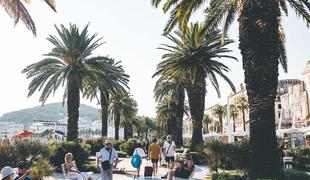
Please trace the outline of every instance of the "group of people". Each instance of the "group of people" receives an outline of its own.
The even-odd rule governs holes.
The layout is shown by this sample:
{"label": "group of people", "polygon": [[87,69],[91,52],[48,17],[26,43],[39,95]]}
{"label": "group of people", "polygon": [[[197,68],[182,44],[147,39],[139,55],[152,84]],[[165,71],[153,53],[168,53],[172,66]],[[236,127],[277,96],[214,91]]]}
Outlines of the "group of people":
{"label": "group of people", "polygon": [[[139,155],[141,159],[146,157],[149,161],[150,159],[152,163],[153,176],[158,173],[158,164],[162,158],[166,160],[167,166],[167,173],[161,178],[167,178],[170,180],[172,180],[173,176],[187,179],[192,171],[194,166],[194,164],[191,158],[189,150],[185,152],[182,157],[182,160],[175,164],[175,149],[176,145],[169,134],[162,148],[160,146],[157,139],[153,139],[152,144],[150,144],[147,150],[143,149],[141,143],[138,143],[134,151],[133,155]],[[117,168],[118,160],[118,155],[116,150],[112,146],[112,142],[109,140],[105,140],[104,146],[96,156],[96,164],[100,172],[101,180],[113,180],[113,169]],[[82,180],[92,180],[92,172],[82,172],[77,169],[72,153],[67,153],[64,158],[65,163],[63,165],[66,176],[71,179]],[[28,167],[28,163],[22,161],[17,164],[18,169],[18,173],[16,175],[13,169],[8,166],[4,167],[1,171],[1,180],[32,180],[29,176],[31,171]],[[137,169],[137,176],[141,175],[140,174],[140,165]]]}
{"label": "group of people", "polygon": [[[175,148],[176,146],[174,141],[172,140],[171,135],[168,135],[166,140],[162,148],[160,146],[157,139],[153,139],[151,144],[149,145],[147,153],[142,149],[141,144],[138,143],[138,146],[134,151],[133,155],[139,155],[141,158],[146,157],[151,160],[152,163],[153,175],[156,175],[158,172],[158,163],[162,160],[160,159],[164,159],[167,164],[167,166],[168,170],[166,175],[162,176],[162,178],[167,178],[170,180],[174,177],[173,176],[187,179],[190,175],[193,169],[194,165],[192,158],[191,160],[190,152],[189,150],[185,151],[185,152],[182,157],[181,155],[182,160],[179,161],[179,163],[175,163]],[[137,170],[137,176],[140,176],[140,167],[138,167]]]}
{"label": "group of people", "polygon": [[9,166],[5,166],[1,171],[1,180],[31,180],[31,177],[29,176],[31,171],[31,169],[29,169],[28,164],[24,161],[19,161],[17,165],[17,173],[15,173],[14,169]]}

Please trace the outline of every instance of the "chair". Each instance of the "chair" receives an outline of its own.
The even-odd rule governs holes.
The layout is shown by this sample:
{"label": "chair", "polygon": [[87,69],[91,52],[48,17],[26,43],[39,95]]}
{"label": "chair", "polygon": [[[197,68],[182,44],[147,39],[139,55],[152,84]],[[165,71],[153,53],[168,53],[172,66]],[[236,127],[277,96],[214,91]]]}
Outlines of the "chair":
{"label": "chair", "polygon": [[284,168],[292,168],[293,161],[293,157],[283,157],[283,164]]}
{"label": "chair", "polygon": [[61,165],[62,170],[65,180],[69,180],[68,175],[67,177],[67,173],[65,169],[65,164],[64,163],[62,164]]}

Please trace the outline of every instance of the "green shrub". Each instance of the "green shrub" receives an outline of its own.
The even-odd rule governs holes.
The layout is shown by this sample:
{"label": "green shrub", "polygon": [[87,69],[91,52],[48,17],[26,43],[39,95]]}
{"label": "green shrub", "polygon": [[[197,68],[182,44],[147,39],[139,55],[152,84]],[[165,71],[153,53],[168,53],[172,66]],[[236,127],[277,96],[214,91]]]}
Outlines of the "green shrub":
{"label": "green shrub", "polygon": [[184,152],[184,148],[176,148],[175,151],[177,153],[183,153]]}
{"label": "green shrub", "polygon": [[297,149],[292,149],[288,151],[286,151],[286,156],[290,156],[293,157],[293,168],[296,169],[304,171],[310,171],[310,148],[295,148]]}
{"label": "green shrub", "polygon": [[120,150],[125,152],[129,155],[131,156],[133,153],[137,143],[138,142],[134,139],[130,139],[120,144]]}
{"label": "green shrub", "polygon": [[30,140],[20,140],[10,145],[6,145],[4,146],[0,145],[0,168],[1,168],[7,165],[14,167],[15,167],[18,162],[22,160],[25,161],[32,161],[32,162],[36,161],[39,157],[44,157],[48,158],[49,157],[51,153],[51,149],[49,145],[49,144],[42,143],[38,141]]}
{"label": "green shrub", "polygon": [[250,150],[250,146],[248,141],[242,141],[230,144],[225,144],[219,141],[211,141],[205,145],[204,152],[207,156],[207,160],[208,164],[211,169],[216,171],[218,168],[230,170],[233,169],[248,170],[249,166],[249,161],[250,153],[249,155]]}
{"label": "green shrub", "polygon": [[68,141],[65,141],[65,142],[58,144],[53,144],[52,146],[53,154],[50,159],[51,163],[57,167],[60,168],[62,163],[64,163],[64,157],[66,153],[71,152],[73,155],[75,160],[78,167],[79,168],[84,164],[90,154],[90,145],[84,143],[80,143]]}
{"label": "green shrub", "polygon": [[292,169],[284,169],[284,172],[285,180],[310,180],[310,176],[304,172],[298,170]]}
{"label": "green shrub", "polygon": [[234,172],[230,173],[226,172],[221,172],[223,173],[216,173],[212,174],[212,175],[211,179],[214,180],[245,180],[246,178],[245,174],[242,172]]}
{"label": "green shrub", "polygon": [[54,167],[50,164],[48,160],[41,158],[34,162],[33,165],[31,167],[31,171],[30,175],[33,180],[42,180],[43,178],[44,177],[49,176],[53,173],[54,169]]}
{"label": "green shrub", "polygon": [[3,167],[9,165],[7,166],[15,167],[17,162],[16,158],[17,160],[18,158],[18,153],[17,155],[16,150],[14,146],[10,145],[8,145],[4,146],[0,145],[0,168],[2,169]]}
{"label": "green shrub", "polygon": [[94,139],[89,139],[85,140],[85,143],[89,145],[90,145],[91,149],[90,150],[90,154],[92,155],[96,155],[96,152],[99,152],[102,147],[103,149],[104,145],[103,146],[104,141],[108,138],[96,138]]}
{"label": "green shrub", "polygon": [[124,158],[128,156],[128,154],[126,152],[122,151],[117,151],[118,155],[118,157],[124,157]]}
{"label": "green shrub", "polygon": [[194,162],[194,164],[199,165],[205,164],[206,160],[206,155],[203,153],[194,152],[190,152],[192,158]]}

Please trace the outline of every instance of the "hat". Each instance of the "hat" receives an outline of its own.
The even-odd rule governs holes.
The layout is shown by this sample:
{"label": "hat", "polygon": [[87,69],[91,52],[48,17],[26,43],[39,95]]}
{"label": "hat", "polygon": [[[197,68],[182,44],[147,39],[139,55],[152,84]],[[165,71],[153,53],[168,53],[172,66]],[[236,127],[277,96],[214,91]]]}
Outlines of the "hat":
{"label": "hat", "polygon": [[26,162],[24,161],[20,161],[19,163],[18,161],[17,167],[20,168],[28,168],[28,166]]}
{"label": "hat", "polygon": [[104,144],[112,144],[111,140],[105,140]]}
{"label": "hat", "polygon": [[1,176],[2,174],[1,179],[2,179],[14,173],[12,168],[9,166],[5,166],[1,171]]}

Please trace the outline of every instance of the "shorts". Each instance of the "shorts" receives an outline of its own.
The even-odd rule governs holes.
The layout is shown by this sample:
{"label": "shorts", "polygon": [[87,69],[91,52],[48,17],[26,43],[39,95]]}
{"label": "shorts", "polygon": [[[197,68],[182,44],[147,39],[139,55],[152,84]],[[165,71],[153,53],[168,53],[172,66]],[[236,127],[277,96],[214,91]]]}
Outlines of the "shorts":
{"label": "shorts", "polygon": [[169,156],[171,157],[165,157],[165,161],[168,162],[174,162],[174,156]]}
{"label": "shorts", "polygon": [[151,162],[154,163],[158,163],[158,159],[151,159]]}

